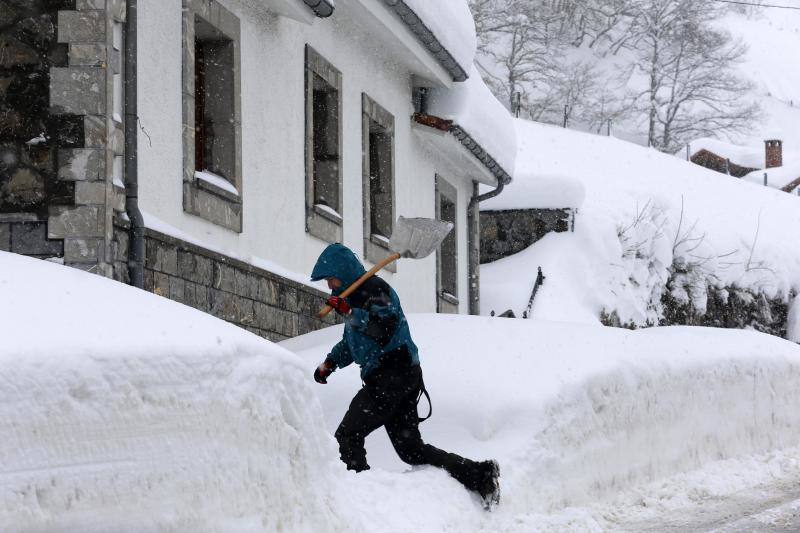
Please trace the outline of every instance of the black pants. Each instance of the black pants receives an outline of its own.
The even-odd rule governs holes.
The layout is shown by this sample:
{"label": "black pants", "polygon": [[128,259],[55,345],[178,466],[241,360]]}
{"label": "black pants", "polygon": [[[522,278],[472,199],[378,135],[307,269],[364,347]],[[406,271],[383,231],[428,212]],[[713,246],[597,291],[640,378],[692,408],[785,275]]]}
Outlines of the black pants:
{"label": "black pants", "polygon": [[412,366],[406,362],[384,364],[367,377],[363,388],[356,394],[335,435],[339,444],[341,458],[349,470],[361,471],[369,468],[364,445],[366,436],[383,425],[399,457],[406,463],[412,465],[431,465],[442,468],[470,490],[477,490],[488,474],[486,463],[479,463],[442,450],[423,442],[418,427],[417,399],[422,386],[422,375],[419,365]]}

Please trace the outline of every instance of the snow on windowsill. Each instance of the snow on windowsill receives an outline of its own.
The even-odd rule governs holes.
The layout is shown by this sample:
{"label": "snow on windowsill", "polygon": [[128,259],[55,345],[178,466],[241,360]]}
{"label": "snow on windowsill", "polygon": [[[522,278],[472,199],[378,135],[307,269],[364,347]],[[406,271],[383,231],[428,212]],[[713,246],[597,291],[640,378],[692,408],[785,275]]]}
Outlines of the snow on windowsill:
{"label": "snow on windowsill", "polygon": [[374,233],[370,235],[370,240],[374,243],[385,248],[389,248],[390,239],[380,234],[374,234]]}
{"label": "snow on windowsill", "polygon": [[458,297],[445,290],[441,290],[439,295],[441,299],[448,303],[452,305],[459,305],[459,301]]}
{"label": "snow on windowsill", "polygon": [[314,204],[314,210],[321,215],[326,218],[330,219],[334,222],[341,224],[343,219],[342,215],[337,211],[331,207],[327,205],[323,204]]}
{"label": "snow on windowsill", "polygon": [[229,193],[239,197],[239,191],[225,178],[207,170],[202,171],[195,171],[194,175],[196,179],[201,180]]}

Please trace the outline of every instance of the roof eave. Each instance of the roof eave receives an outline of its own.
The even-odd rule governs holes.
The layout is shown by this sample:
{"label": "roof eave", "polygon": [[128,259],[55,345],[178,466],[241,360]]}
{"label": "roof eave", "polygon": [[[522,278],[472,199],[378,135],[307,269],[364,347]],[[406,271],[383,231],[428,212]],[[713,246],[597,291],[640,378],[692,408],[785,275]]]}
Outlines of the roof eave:
{"label": "roof eave", "polygon": [[498,183],[509,184],[513,178],[471,135],[458,124],[453,124],[450,128],[450,133],[458,139],[464,147],[472,153],[475,158],[479,160],[498,181]]}
{"label": "roof eave", "polygon": [[391,8],[400,18],[408,28],[427,49],[430,53],[447,72],[455,82],[462,82],[468,80],[468,74],[458,63],[452,55],[441,43],[415,12],[402,0],[383,0],[385,4]]}
{"label": "roof eave", "polygon": [[463,127],[450,120],[443,119],[434,115],[419,113],[415,113],[412,118],[417,123],[437,131],[449,133],[459,141],[464,148],[466,148],[497,181],[498,183],[509,184],[513,178]]}

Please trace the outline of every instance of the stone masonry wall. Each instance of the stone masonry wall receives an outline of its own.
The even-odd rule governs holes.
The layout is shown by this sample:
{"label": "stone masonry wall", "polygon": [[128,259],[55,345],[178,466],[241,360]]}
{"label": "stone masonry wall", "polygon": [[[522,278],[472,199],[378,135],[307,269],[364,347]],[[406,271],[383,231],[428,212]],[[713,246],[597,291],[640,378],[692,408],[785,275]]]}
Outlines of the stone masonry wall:
{"label": "stone masonry wall", "polygon": [[518,210],[488,211],[480,211],[480,263],[484,264],[519,252],[528,247],[551,231],[562,232],[569,230],[572,213],[570,209],[523,209]]}
{"label": "stone masonry wall", "polygon": [[[144,289],[208,313],[246,329],[262,337],[276,342],[335,324],[337,320],[335,312],[320,320],[314,317],[323,305],[327,295],[308,286],[295,282],[245,263],[149,229],[146,232],[146,255]],[[125,263],[119,263],[118,268],[123,268]]]}
{"label": "stone masonry wall", "polygon": [[70,203],[48,206],[48,237],[64,240],[64,264],[109,277],[113,275],[113,217],[124,210],[124,190],[121,186],[124,149],[122,92],[123,60],[123,25],[126,16],[124,0],[76,0],[68,5],[60,5],[57,13],[56,36],[58,42],[67,48],[67,64],[50,68],[49,95],[49,109],[52,116],[75,126],[76,142],[68,146],[59,146],[57,153],[57,179],[59,183],[70,184],[74,193]]}
{"label": "stone masonry wall", "polygon": [[74,9],[75,1],[13,0],[0,0],[0,249],[42,258],[63,256],[64,241],[48,239],[46,223],[48,206],[72,203],[74,196],[74,184],[58,180],[57,156],[59,148],[75,146],[83,141],[82,133],[72,118],[55,116],[50,113],[49,102],[50,69],[68,65],[68,46],[58,42],[56,25],[59,9]]}

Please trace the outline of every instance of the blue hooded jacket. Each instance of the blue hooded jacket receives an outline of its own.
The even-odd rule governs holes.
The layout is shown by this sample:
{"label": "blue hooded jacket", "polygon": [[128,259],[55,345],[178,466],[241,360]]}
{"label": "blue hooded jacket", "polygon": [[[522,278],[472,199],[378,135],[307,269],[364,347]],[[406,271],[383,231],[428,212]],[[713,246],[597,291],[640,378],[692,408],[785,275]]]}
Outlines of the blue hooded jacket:
{"label": "blue hooded jacket", "polygon": [[[352,312],[345,320],[343,339],[333,347],[328,357],[335,362],[338,369],[355,362],[360,366],[362,379],[379,365],[380,359],[383,354],[406,347],[413,365],[419,365],[418,350],[411,337],[409,328],[396,292],[382,280],[377,279],[372,285],[368,282],[345,299],[352,308]],[[338,295],[365,273],[365,269],[354,253],[344,245],[336,243],[328,246],[321,254],[311,274],[311,280],[316,281],[331,277],[341,280],[341,287],[332,291],[334,295]],[[354,306],[354,299],[369,285],[374,286],[378,283],[388,291],[388,298],[358,298],[364,306]],[[375,336],[373,326],[378,322],[392,324],[393,328],[389,336]]]}

